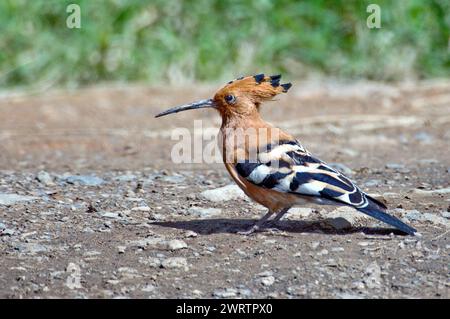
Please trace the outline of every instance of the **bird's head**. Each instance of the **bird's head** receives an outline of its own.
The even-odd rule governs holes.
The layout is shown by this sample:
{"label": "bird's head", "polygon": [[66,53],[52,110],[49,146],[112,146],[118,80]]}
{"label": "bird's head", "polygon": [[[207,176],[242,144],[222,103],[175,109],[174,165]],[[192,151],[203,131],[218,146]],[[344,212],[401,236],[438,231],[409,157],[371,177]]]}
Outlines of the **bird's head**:
{"label": "bird's head", "polygon": [[262,74],[257,75],[239,78],[233,81],[228,82],[224,87],[217,91],[212,99],[203,100],[188,104],[174,107],[155,116],[158,117],[191,109],[210,108],[216,108],[223,117],[238,116],[248,116],[258,111],[261,103],[265,101],[270,100],[280,93],[287,93],[292,83],[280,84],[281,75],[266,76]]}

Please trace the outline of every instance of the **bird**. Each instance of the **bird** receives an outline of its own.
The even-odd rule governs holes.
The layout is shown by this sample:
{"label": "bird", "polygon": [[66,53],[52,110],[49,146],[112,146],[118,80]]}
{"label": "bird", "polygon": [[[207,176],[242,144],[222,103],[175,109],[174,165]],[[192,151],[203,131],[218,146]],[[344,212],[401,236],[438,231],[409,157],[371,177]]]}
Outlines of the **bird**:
{"label": "bird", "polygon": [[392,226],[409,235],[414,235],[416,230],[396,217],[387,213],[386,205],[363,191],[349,178],[308,151],[295,137],[263,120],[260,114],[260,107],[262,103],[273,100],[278,94],[287,93],[291,87],[291,83],[280,84],[281,75],[266,76],[263,74],[241,77],[229,82],[217,91],[212,98],[174,107],[154,116],[160,117],[188,110],[211,108],[217,110],[223,120],[217,137],[226,169],[234,181],[248,197],[267,208],[268,212],[248,229],[238,233],[248,235],[261,230],[269,221],[270,217],[275,216],[270,222],[276,224],[291,207],[315,204],[350,206],[360,212]]}

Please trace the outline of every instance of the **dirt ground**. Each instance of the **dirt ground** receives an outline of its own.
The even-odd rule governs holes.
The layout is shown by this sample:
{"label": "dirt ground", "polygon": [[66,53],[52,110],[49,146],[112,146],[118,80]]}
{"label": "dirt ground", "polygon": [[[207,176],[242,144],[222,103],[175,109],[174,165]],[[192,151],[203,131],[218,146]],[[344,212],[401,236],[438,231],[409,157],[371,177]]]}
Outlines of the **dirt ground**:
{"label": "dirt ground", "polygon": [[449,298],[450,280],[450,81],[439,81],[391,84],[364,82],[352,83],[295,81],[290,93],[263,107],[264,118],[295,135],[312,153],[344,170],[362,189],[386,202],[393,213],[417,229],[421,236],[403,236],[386,225],[348,210],[334,207],[304,207],[293,211],[274,229],[247,236],[236,234],[264,215],[264,210],[234,190],[231,180],[222,164],[176,164],[171,161],[172,140],[171,133],[174,128],[185,127],[193,131],[193,119],[203,119],[203,126],[217,130],[221,122],[213,110],[187,112],[154,120],[153,115],[171,106],[211,97],[217,86],[158,87],[113,85],[70,91],[58,90],[42,93],[3,92],[0,96],[0,296],[4,298],[326,298]]}

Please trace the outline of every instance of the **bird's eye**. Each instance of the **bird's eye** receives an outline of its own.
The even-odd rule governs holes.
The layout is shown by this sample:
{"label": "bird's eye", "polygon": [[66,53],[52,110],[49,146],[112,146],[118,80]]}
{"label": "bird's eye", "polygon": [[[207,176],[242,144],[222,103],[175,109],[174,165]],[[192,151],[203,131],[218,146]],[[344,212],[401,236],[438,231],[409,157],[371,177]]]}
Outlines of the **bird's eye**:
{"label": "bird's eye", "polygon": [[233,95],[226,95],[225,97],[225,101],[230,104],[234,104],[236,100],[235,96]]}

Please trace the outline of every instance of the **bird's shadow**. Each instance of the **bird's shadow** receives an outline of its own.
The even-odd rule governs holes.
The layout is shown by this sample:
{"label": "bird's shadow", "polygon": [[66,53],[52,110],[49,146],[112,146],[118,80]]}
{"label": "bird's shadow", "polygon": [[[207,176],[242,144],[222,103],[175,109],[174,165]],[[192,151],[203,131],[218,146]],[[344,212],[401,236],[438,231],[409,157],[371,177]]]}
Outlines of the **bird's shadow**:
{"label": "bird's shadow", "polygon": [[[194,231],[199,234],[205,235],[223,233],[230,233],[235,234],[240,231],[246,230],[248,229],[257,222],[257,220],[249,219],[200,219],[185,221],[176,221],[154,222],[151,224],[163,227]],[[268,227],[274,227],[281,231],[291,233],[313,233],[338,234],[343,235],[361,232],[368,235],[381,235],[385,236],[393,233],[397,235],[406,235],[397,229],[389,228],[365,227],[355,227],[342,230],[336,230],[324,224],[323,221],[303,221],[283,220],[274,225],[268,225]]]}

